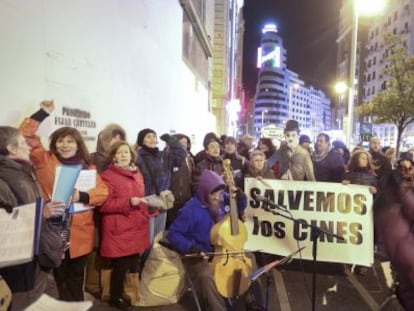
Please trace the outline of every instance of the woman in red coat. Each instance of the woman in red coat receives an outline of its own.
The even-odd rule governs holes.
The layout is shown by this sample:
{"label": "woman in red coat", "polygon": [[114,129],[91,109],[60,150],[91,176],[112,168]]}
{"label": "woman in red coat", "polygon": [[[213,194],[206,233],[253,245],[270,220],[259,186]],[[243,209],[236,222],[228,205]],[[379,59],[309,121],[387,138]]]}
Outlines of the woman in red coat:
{"label": "woman in red coat", "polygon": [[124,278],[127,272],[136,272],[140,253],[144,252],[149,246],[149,218],[148,209],[144,202],[143,198],[145,194],[144,182],[142,174],[135,165],[135,154],[126,141],[120,141],[115,143],[112,147],[109,156],[111,163],[108,168],[100,175],[109,188],[109,197],[100,209],[102,214],[101,227],[101,245],[100,254],[104,257],[110,258],[112,268],[110,294],[110,304],[120,309],[128,310],[129,304],[122,298]]}

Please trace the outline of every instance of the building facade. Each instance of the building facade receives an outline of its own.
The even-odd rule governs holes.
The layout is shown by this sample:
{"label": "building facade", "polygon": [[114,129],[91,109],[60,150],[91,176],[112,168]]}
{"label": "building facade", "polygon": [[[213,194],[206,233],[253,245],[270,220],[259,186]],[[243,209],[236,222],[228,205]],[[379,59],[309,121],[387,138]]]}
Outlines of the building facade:
{"label": "building facade", "polygon": [[[414,54],[414,32],[411,30],[414,25],[414,0],[394,0],[389,2],[386,11],[372,22],[369,28],[368,38],[365,47],[366,51],[363,90],[363,102],[369,102],[376,93],[385,89],[387,78],[383,73],[388,65],[386,60],[387,54],[387,48],[384,43],[384,34],[387,33],[402,36],[404,44],[410,54]],[[373,135],[378,136],[383,146],[396,146],[397,138],[397,129],[395,125],[391,124],[373,124]],[[414,147],[414,124],[410,124],[406,129],[403,134],[400,148],[403,150]]]}
{"label": "building facade", "polygon": [[[414,33],[411,29],[414,25],[414,0],[389,0],[386,9],[381,15],[373,17],[359,17],[356,68],[354,84],[356,89],[354,101],[356,107],[361,104],[369,102],[379,92],[385,89],[387,79],[383,72],[388,65],[386,61],[387,49],[384,44],[384,34],[388,33],[403,36],[406,47],[410,54],[414,54]],[[341,9],[337,42],[338,46],[337,71],[338,80],[349,81],[349,59],[351,42],[352,12],[352,1],[344,1]],[[355,112],[354,121],[355,119],[354,129],[356,141],[361,140],[363,134],[360,129],[362,124],[368,124],[372,135],[379,137],[383,146],[391,146],[395,147],[397,135],[397,127],[392,124],[373,124],[369,118],[363,118]],[[346,123],[346,116],[348,98],[347,94],[338,96],[333,117]],[[403,150],[414,146],[414,125],[410,124],[402,135],[402,145],[399,147]]]}
{"label": "building facade", "polygon": [[228,96],[229,62],[229,58],[230,48],[228,39],[229,29],[228,16],[229,18],[230,6],[228,0],[217,0],[214,5],[214,32],[213,49],[212,84],[212,100],[211,109],[217,120],[217,127],[218,133],[222,133],[226,126],[226,111],[225,109]]}
{"label": "building facade", "polygon": [[[0,74],[0,103],[2,110],[0,124],[17,126],[25,117],[38,108],[38,103],[44,99],[53,98],[57,107],[52,117],[47,119],[42,125],[39,132],[45,139],[55,129],[65,125],[77,127],[85,138],[91,151],[95,150],[97,133],[108,123],[116,122],[123,126],[127,132],[128,140],[134,144],[138,130],[147,127],[153,128],[158,134],[183,132],[193,139],[193,152],[200,150],[205,133],[212,131],[219,133],[222,119],[226,120],[226,105],[214,103],[212,85],[216,78],[213,68],[213,57],[220,54],[216,51],[222,43],[227,47],[223,59],[229,59],[228,46],[237,45],[229,34],[229,0],[225,2],[228,10],[221,17],[223,28],[223,40],[216,45],[215,25],[216,5],[221,0],[156,0],[124,1],[112,0],[69,1],[37,0],[29,1],[15,0],[12,5],[8,2],[0,2],[0,36],[2,43],[0,63],[2,70]],[[229,83],[227,78],[217,82],[214,86],[223,90],[223,104],[228,98]],[[72,111],[80,111],[86,119],[79,120]],[[223,64],[223,70],[229,71],[229,61]]]}

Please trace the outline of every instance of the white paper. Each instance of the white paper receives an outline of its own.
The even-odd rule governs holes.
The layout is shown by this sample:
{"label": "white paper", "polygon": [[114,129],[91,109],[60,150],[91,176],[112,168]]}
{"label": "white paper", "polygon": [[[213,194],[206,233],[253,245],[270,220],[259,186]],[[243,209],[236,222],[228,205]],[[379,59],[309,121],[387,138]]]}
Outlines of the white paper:
{"label": "white paper", "polygon": [[19,264],[31,261],[33,257],[33,253],[35,230],[36,203],[31,203],[13,208],[13,212],[9,213],[4,209],[0,209],[0,268],[3,267]]}
{"label": "white paper", "polygon": [[[97,170],[81,170],[77,181],[74,187],[80,191],[86,192],[91,189],[96,187]],[[95,207],[93,206],[87,206],[82,203],[74,203],[72,208],[70,212],[72,213],[76,213],[92,209]]]}
{"label": "white paper", "polygon": [[92,307],[92,301],[72,302],[60,301],[53,298],[43,293],[36,301],[24,310],[27,311],[57,311],[55,310],[62,311],[86,311]]}

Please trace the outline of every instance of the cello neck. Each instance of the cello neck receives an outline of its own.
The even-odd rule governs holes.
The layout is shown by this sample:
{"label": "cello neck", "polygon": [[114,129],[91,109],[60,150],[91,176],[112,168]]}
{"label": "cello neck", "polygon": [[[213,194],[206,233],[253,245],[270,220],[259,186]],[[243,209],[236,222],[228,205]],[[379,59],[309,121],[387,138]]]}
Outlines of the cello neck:
{"label": "cello neck", "polygon": [[232,193],[232,189],[234,189],[234,180],[232,171],[231,166],[231,162],[229,159],[225,159],[224,161],[223,159],[223,166],[225,173],[225,180],[227,187],[228,185],[230,200],[230,213],[231,229],[231,233],[234,237],[234,235],[239,235],[240,229],[239,231],[238,218],[237,203],[235,198],[233,197]]}

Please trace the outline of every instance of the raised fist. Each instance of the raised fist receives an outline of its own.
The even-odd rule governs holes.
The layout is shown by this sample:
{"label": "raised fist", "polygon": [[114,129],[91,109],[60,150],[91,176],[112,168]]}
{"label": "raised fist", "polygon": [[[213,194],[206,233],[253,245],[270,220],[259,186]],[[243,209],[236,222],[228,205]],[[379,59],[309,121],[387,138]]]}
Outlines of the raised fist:
{"label": "raised fist", "polygon": [[42,109],[49,114],[51,114],[54,110],[55,109],[54,100],[52,99],[50,100],[43,100],[40,104],[40,108]]}

